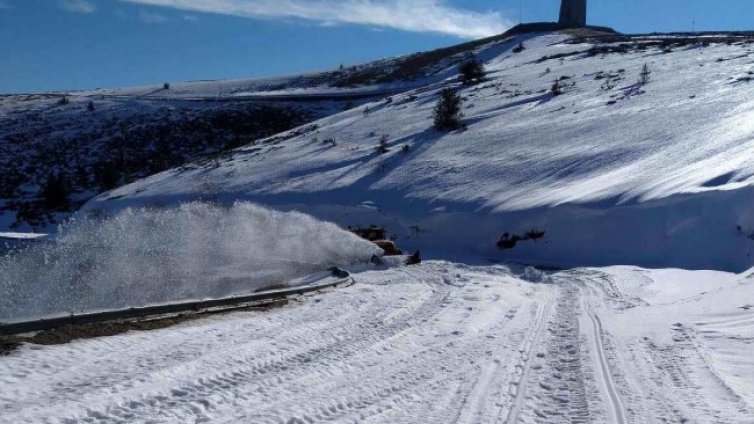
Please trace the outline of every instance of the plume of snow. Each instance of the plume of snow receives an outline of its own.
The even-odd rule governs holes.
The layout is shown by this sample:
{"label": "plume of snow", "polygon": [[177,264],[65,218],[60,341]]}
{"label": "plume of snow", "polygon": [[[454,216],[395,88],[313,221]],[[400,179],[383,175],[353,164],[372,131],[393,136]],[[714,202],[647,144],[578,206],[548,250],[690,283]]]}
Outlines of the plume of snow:
{"label": "plume of snow", "polygon": [[370,25],[408,31],[441,33],[466,38],[478,38],[498,34],[510,27],[510,22],[497,12],[480,13],[450,6],[444,0],[121,0],[129,2],[177,9],[194,12],[211,13],[257,18],[297,18],[329,24],[337,23]]}
{"label": "plume of snow", "polygon": [[272,284],[278,284],[335,266],[342,266],[367,261],[379,248],[332,224],[318,221],[308,215],[273,211],[247,203],[238,203],[229,208],[201,203],[190,203],[171,209],[127,209],[110,218],[100,219],[89,218],[73,221],[61,230],[54,243],[33,246],[0,259],[0,319],[13,319],[105,309],[137,306],[189,299],[224,297],[228,295],[249,293]]}

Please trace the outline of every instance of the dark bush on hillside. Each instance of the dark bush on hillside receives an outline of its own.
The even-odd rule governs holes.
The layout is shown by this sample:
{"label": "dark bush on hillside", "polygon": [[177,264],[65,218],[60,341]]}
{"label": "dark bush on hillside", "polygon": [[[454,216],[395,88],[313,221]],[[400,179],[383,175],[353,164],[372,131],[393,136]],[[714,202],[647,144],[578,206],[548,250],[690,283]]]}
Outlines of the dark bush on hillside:
{"label": "dark bush on hillside", "polygon": [[165,90],[169,90],[171,87],[169,83],[164,83],[163,85],[163,89]]}
{"label": "dark bush on hillside", "polygon": [[462,127],[461,119],[462,115],[461,110],[461,106],[462,100],[455,90],[448,88],[442,91],[434,110],[434,124],[435,128],[441,131],[451,131]]}
{"label": "dark bush on hillside", "polygon": [[559,80],[555,80],[550,90],[550,94],[554,96],[558,96],[562,94],[563,94],[562,88],[560,84]]}
{"label": "dark bush on hillside", "polygon": [[69,187],[64,177],[58,174],[59,175],[50,175],[44,183],[42,187],[41,194],[42,200],[44,205],[47,210],[65,210],[70,206],[69,191]]}
{"label": "dark bush on hillside", "polygon": [[506,232],[501,237],[497,244],[497,247],[504,250],[507,250],[515,248],[517,244],[521,239],[519,236],[515,235],[511,236],[510,234]]}
{"label": "dark bush on hillside", "polygon": [[520,53],[524,51],[525,49],[523,42],[522,42],[512,49],[513,54],[514,53]]}
{"label": "dark bush on hillside", "polygon": [[485,78],[486,74],[483,64],[479,62],[476,58],[473,58],[460,65],[459,70],[461,77],[463,83],[468,85],[480,82]]}
{"label": "dark bush on hillside", "polygon": [[380,154],[384,154],[389,152],[390,151],[388,143],[389,137],[388,135],[384,135],[380,137],[379,144],[377,148],[378,153]]}
{"label": "dark bush on hillside", "polygon": [[113,189],[119,186],[121,181],[121,172],[118,168],[117,164],[113,163],[102,163],[95,167],[94,174],[94,179],[98,188],[105,191]]}
{"label": "dark bush on hillside", "polygon": [[497,244],[497,248],[504,250],[509,250],[515,248],[519,242],[528,241],[534,241],[536,242],[541,239],[545,237],[545,231],[541,230],[534,230],[534,229],[526,232],[524,236],[514,235],[516,234],[511,235],[510,233],[506,232],[503,234]]}
{"label": "dark bush on hillside", "polygon": [[545,231],[537,230],[531,230],[527,231],[524,238],[530,240],[538,241],[539,240],[543,238],[545,234]]}

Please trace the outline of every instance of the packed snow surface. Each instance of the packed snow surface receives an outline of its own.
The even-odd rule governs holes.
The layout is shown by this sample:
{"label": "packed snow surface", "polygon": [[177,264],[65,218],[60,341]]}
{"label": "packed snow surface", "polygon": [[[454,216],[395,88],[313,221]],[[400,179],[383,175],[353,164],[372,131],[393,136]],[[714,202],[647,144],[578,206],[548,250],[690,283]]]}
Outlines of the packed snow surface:
{"label": "packed snow surface", "polygon": [[[750,236],[754,233],[754,159],[754,88],[749,81],[753,48],[748,38],[729,42],[697,40],[650,37],[605,41],[576,41],[568,35],[555,33],[512,37],[480,46],[473,53],[486,64],[489,79],[477,85],[463,86],[458,81],[456,67],[448,68],[445,80],[427,79],[424,86],[323,119],[312,126],[276,136],[260,144],[242,148],[218,162],[201,167],[170,170],[102,195],[84,207],[90,211],[115,210],[133,205],[170,204],[202,197],[202,186],[214,186],[221,202],[249,199],[286,210],[302,210],[343,225],[385,224],[404,246],[430,249],[440,245],[506,259],[565,265],[637,264],[650,267],[667,266],[740,272],[754,265]],[[432,112],[441,88],[456,87],[464,100],[465,130],[442,134],[432,128]],[[494,244],[504,232],[521,235],[530,229],[546,231],[543,243],[523,243],[511,252],[498,252]],[[638,84],[645,63],[651,73],[648,84]],[[564,94],[555,97],[548,91],[556,79]],[[377,148],[383,137],[389,150],[381,155]],[[516,54],[513,48],[523,41],[526,49]]]}
{"label": "packed snow surface", "polygon": [[269,285],[287,284],[289,280],[335,266],[345,266],[357,262],[366,262],[379,248],[332,224],[321,222],[301,213],[281,213],[246,203],[225,207],[208,204],[192,203],[165,209],[127,209],[110,218],[100,219],[90,218],[73,221],[63,228],[52,243],[33,245],[0,258],[0,319],[14,319],[106,309],[141,306],[172,301],[220,297],[237,294],[246,294]]}
{"label": "packed snow surface", "polygon": [[754,423],[754,362],[750,356],[754,332],[754,291],[750,277],[719,272],[668,270],[653,271],[632,267],[571,270],[534,276],[536,270],[517,270],[502,266],[474,266],[444,262],[429,262],[416,267],[371,270],[354,274],[356,285],[299,299],[285,307],[264,312],[239,312],[211,317],[152,332],[134,332],[107,338],[77,341],[61,346],[25,346],[0,359],[0,423],[36,422],[269,423],[575,423]]}

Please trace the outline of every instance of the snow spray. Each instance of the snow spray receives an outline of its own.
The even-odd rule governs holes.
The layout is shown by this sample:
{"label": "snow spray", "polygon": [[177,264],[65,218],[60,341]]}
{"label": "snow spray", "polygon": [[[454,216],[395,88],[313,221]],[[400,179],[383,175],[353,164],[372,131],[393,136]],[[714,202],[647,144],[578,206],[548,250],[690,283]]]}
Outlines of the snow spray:
{"label": "snow spray", "polygon": [[62,226],[53,242],[11,253],[0,259],[0,319],[15,319],[137,306],[192,299],[215,298],[248,293],[271,286],[281,285],[292,279],[329,268],[367,261],[378,249],[372,244],[330,223],[322,222],[302,213],[273,211],[250,203],[237,203],[230,207],[201,203],[191,203],[168,209],[127,209],[110,218],[85,218],[73,220]]}

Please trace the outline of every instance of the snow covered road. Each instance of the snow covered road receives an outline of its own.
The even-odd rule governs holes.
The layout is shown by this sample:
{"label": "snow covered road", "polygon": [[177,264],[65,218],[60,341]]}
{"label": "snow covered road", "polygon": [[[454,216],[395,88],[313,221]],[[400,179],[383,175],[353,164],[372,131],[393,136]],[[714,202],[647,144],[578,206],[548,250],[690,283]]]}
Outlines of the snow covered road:
{"label": "snow covered road", "polygon": [[[740,309],[733,326],[713,322],[696,325],[673,322],[673,314],[657,319],[653,305],[638,294],[637,269],[577,269],[556,273],[540,284],[519,279],[506,267],[430,262],[420,266],[355,274],[358,284],[324,294],[304,297],[286,307],[266,312],[240,312],[214,316],[165,329],[76,342],[56,347],[24,347],[0,359],[0,422],[183,422],[305,423],[330,422],[397,423],[527,423],[594,422],[631,423],[666,422],[740,423],[753,422],[751,367],[724,367],[733,356],[746,360],[746,340],[739,332],[754,329],[754,316]],[[723,331],[740,344],[724,342]]]}

